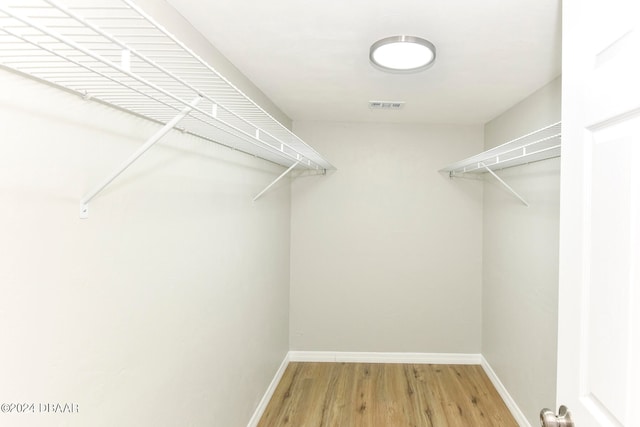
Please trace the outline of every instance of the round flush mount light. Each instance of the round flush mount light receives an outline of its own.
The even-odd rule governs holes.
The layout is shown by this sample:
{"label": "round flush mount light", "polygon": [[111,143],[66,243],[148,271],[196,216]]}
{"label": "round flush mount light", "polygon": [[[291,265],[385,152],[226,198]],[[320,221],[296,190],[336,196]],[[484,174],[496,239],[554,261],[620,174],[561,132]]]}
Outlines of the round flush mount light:
{"label": "round flush mount light", "polygon": [[436,50],[434,45],[427,40],[418,37],[410,36],[401,35],[384,38],[374,43],[370,48],[369,58],[372,64],[376,67],[384,71],[399,73],[410,73],[424,70],[430,67],[434,63],[436,56]]}

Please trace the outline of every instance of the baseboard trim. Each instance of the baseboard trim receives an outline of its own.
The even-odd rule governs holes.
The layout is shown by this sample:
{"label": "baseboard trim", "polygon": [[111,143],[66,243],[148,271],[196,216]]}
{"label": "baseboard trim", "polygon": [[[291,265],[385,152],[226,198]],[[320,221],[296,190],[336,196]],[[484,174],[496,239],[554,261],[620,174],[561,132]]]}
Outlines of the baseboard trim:
{"label": "baseboard trim", "polygon": [[273,378],[261,400],[248,423],[247,427],[256,427],[265,411],[267,406],[271,399],[274,393],[276,388],[280,381],[290,361],[289,354],[288,352],[285,357],[280,366],[276,372]]}
{"label": "baseboard trim", "polygon": [[410,353],[388,352],[339,352],[317,351],[289,351],[289,360],[293,362],[340,362],[363,363],[404,363],[427,364],[481,364],[481,354],[434,353]]}
{"label": "baseboard trim", "polygon": [[532,427],[531,425],[505,387],[484,356],[481,356],[481,366],[498,392],[516,421],[520,427]]}

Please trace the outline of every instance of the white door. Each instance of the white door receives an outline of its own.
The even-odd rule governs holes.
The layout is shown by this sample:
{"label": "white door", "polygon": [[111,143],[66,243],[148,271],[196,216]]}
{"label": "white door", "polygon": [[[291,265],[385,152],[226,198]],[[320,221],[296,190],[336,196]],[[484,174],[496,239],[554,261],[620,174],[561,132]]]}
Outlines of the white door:
{"label": "white door", "polygon": [[640,0],[564,0],[563,6],[563,122],[561,198],[559,328],[558,365],[558,404],[567,405],[572,421],[579,427],[608,426],[625,427],[640,426]]}

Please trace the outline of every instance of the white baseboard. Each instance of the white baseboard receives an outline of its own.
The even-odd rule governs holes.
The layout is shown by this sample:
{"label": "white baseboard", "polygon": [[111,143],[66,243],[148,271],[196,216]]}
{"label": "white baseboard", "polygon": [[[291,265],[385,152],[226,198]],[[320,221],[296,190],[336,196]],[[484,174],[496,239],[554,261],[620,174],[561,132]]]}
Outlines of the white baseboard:
{"label": "white baseboard", "polygon": [[502,383],[499,378],[486,359],[481,355],[481,366],[489,378],[500,395],[513,416],[520,427],[532,427],[531,425],[518,406],[513,398],[511,397],[506,388]]}
{"label": "white baseboard", "polygon": [[289,360],[297,362],[341,362],[364,363],[404,363],[427,364],[481,364],[481,354],[460,354],[438,353],[409,353],[387,352],[338,352],[316,351],[289,351]]}
{"label": "white baseboard", "polygon": [[265,411],[267,406],[273,395],[277,386],[281,379],[290,361],[288,352],[283,361],[277,371],[275,375],[262,398],[248,424],[247,427],[256,427]]}

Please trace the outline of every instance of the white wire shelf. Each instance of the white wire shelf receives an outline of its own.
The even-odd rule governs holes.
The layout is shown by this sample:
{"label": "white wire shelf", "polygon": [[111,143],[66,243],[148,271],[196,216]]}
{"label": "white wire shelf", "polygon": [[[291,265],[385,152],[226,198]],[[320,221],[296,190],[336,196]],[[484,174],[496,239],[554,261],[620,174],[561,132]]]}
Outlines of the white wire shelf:
{"label": "white wire shelf", "polygon": [[557,157],[561,156],[561,121],[552,125],[545,127],[484,152],[452,164],[440,170],[440,172],[447,172],[451,177],[466,173],[484,173]]}
{"label": "white wire shelf", "polygon": [[0,65],[52,84],[164,124],[187,111],[175,128],[284,166],[324,171],[335,168],[313,149],[276,120],[129,0],[65,0],[64,4],[56,0],[0,0]]}

